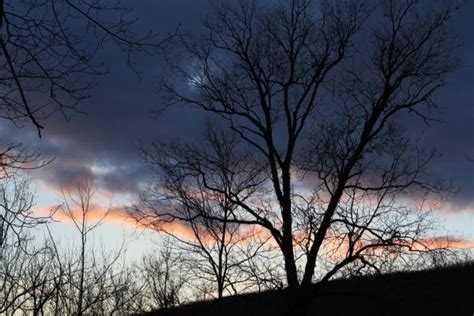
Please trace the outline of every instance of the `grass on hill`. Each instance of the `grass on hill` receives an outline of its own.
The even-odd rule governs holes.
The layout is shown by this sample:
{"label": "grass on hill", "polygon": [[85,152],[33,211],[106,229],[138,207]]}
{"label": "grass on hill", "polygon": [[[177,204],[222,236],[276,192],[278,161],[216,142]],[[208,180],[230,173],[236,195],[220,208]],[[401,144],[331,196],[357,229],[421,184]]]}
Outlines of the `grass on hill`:
{"label": "grass on hill", "polygon": [[298,306],[291,305],[288,291],[271,291],[233,296],[218,300],[198,302],[166,310],[159,310],[146,314],[160,316],[223,315],[228,316],[277,315],[459,315],[474,316],[474,262],[436,269],[412,272],[400,272],[383,275],[377,275],[336,280],[330,282],[316,294],[315,286],[299,294],[298,301],[308,301],[307,305],[302,308],[302,304]]}

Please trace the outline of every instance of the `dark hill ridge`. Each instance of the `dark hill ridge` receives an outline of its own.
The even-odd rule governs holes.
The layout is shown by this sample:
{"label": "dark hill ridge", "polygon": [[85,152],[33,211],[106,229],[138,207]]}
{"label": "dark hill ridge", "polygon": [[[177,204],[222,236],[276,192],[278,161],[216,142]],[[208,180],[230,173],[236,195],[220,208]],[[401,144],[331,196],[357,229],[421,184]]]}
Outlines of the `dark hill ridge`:
{"label": "dark hill ridge", "polygon": [[308,297],[310,302],[306,312],[296,311],[295,308],[288,307],[288,293],[284,291],[272,291],[228,297],[220,301],[215,300],[195,303],[168,310],[160,310],[147,314],[160,316],[221,315],[231,316],[236,315],[243,316],[260,315],[335,315],[463,315],[474,316],[474,262],[466,264],[431,270],[412,272],[401,272],[383,275],[361,277],[331,281],[316,296],[316,291],[313,287],[300,295]]}

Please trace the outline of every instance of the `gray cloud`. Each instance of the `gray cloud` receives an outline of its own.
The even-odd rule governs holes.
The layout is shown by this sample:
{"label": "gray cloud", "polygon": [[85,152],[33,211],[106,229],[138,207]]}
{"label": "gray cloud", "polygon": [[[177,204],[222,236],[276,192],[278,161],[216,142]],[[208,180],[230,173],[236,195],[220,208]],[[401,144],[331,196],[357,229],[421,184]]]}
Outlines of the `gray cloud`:
{"label": "gray cloud", "polygon": [[[37,146],[46,157],[56,157],[55,163],[36,173],[37,177],[55,186],[71,184],[85,176],[94,177],[103,188],[115,193],[136,193],[141,183],[146,180],[147,172],[140,159],[137,148],[138,141],[148,142],[156,137],[193,139],[200,135],[205,118],[203,114],[190,110],[184,111],[178,107],[171,109],[155,120],[151,119],[150,110],[161,104],[153,84],[154,78],[162,70],[159,58],[146,56],[140,58],[136,67],[143,71],[141,80],[126,66],[123,54],[112,47],[101,54],[111,65],[112,75],[100,78],[89,99],[81,107],[88,115],[75,114],[68,124],[59,114],[47,121],[43,139],[37,139],[36,134],[25,129],[19,129],[4,125],[0,132],[0,139],[15,139]],[[452,178],[454,183],[459,186],[459,192],[450,202],[457,207],[472,207],[474,187],[474,163],[466,159],[466,154],[474,153],[472,138],[474,134],[474,97],[472,87],[474,79],[474,41],[471,33],[474,28],[474,21],[470,15],[474,8],[474,2],[468,2],[454,23],[464,39],[464,47],[459,51],[465,65],[452,76],[449,83],[438,95],[441,117],[447,123],[434,125],[425,132],[424,139],[428,145],[436,146],[443,156],[433,164],[434,172],[445,178]],[[164,0],[137,2],[136,14],[141,18],[140,23],[145,31],[148,25],[162,33],[173,31],[179,22],[184,30],[198,30],[201,16],[205,13],[207,1]]]}

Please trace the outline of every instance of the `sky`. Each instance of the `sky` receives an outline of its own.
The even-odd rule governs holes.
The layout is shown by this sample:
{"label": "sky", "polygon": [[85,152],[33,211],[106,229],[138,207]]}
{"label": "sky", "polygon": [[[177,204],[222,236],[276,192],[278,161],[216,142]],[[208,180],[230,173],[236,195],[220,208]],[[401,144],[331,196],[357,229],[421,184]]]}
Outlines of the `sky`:
{"label": "sky", "polygon": [[[85,177],[92,177],[101,188],[98,198],[103,205],[126,205],[134,202],[149,181],[147,169],[140,157],[137,147],[141,143],[147,144],[154,139],[169,139],[176,138],[190,140],[201,134],[206,118],[201,113],[177,107],[169,109],[157,117],[151,111],[161,105],[156,86],[156,80],[163,68],[162,60],[156,56],[141,56],[137,62],[137,68],[141,72],[140,79],[126,64],[126,59],[123,53],[111,46],[102,51],[98,57],[107,60],[110,64],[111,74],[100,78],[95,88],[90,93],[91,97],[81,104],[81,110],[88,114],[74,114],[67,123],[61,115],[52,116],[46,123],[43,138],[39,139],[35,130],[28,127],[18,129],[2,122],[0,133],[2,139],[8,138],[35,146],[46,157],[55,159],[50,165],[28,174],[36,183],[37,198],[36,206],[39,213],[58,203],[59,198],[57,187],[68,186]],[[439,92],[437,97],[443,122],[434,124],[423,131],[424,144],[435,147],[443,155],[433,163],[433,172],[446,179],[451,179],[459,189],[443,206],[440,213],[448,233],[474,240],[474,162],[468,161],[467,156],[474,157],[474,37],[472,33],[474,26],[474,1],[467,1],[465,6],[455,19],[454,24],[463,41],[463,46],[457,51],[463,63],[458,71],[449,77],[448,85]],[[199,31],[201,19],[208,7],[206,0],[144,0],[133,2],[134,13],[139,19],[137,27],[143,30],[152,29],[163,34],[174,30],[179,23],[184,31]],[[132,226],[117,212],[116,216],[110,217],[99,231],[104,240],[119,240],[125,234],[132,236],[132,247],[144,249],[150,245],[149,233],[136,233]],[[55,226],[59,234],[69,235],[72,227],[63,220]]]}

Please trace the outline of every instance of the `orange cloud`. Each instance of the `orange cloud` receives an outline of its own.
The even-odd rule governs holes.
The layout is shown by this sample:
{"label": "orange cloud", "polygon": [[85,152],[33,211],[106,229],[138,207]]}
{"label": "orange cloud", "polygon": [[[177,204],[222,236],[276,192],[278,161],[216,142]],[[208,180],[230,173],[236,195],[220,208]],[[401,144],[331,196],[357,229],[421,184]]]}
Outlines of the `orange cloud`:
{"label": "orange cloud", "polygon": [[[97,204],[91,204],[87,213],[86,220],[89,225],[92,225],[100,221],[103,223],[114,224],[131,228],[153,229],[153,223],[146,223],[146,221],[138,222],[134,219],[130,217],[126,210],[127,205],[119,205],[108,208]],[[80,208],[73,208],[71,214],[69,214],[61,209],[60,205],[53,205],[49,207],[37,208],[33,212],[38,216],[46,217],[51,215],[54,220],[63,223],[74,224],[71,215],[80,220],[82,216]],[[183,223],[176,221],[175,222],[163,223],[161,224],[160,228],[170,233],[177,234],[188,239],[194,239],[193,231]]]}
{"label": "orange cloud", "polygon": [[[94,224],[101,220],[105,223],[111,223],[116,224],[134,226],[134,224],[126,212],[126,205],[121,205],[108,208],[97,204],[91,204],[86,215],[86,221],[90,224]],[[77,219],[81,219],[82,213],[79,208],[72,209],[70,215],[66,212],[58,205],[53,205],[49,207],[39,208],[34,209],[34,213],[39,216],[47,216],[51,215],[54,220],[65,223],[73,223],[71,216],[75,217]]]}
{"label": "orange cloud", "polygon": [[432,237],[434,238],[429,238],[422,240],[422,243],[431,249],[443,248],[456,249],[474,249],[474,240],[464,239],[459,239],[447,237]]}
{"label": "orange cloud", "polygon": [[[190,240],[195,240],[195,236],[193,231],[187,223],[176,220],[171,222],[161,222],[155,217],[144,218],[139,222],[129,216],[126,209],[128,205],[118,205],[110,208],[104,207],[98,204],[92,204],[87,214],[87,223],[92,224],[102,220],[102,222],[124,226],[134,229],[139,228],[147,230],[150,229],[178,235],[179,237]],[[411,247],[415,250],[447,248],[448,249],[474,249],[474,240],[445,237],[425,238]],[[344,256],[348,249],[347,238],[341,239],[341,236],[334,236],[328,235],[325,239],[323,246],[324,250],[336,256]],[[34,211],[37,216],[48,216],[54,211],[53,219],[65,223],[73,223],[71,217],[59,208],[59,205],[53,205],[48,208],[38,208]],[[258,229],[250,229],[247,233],[253,237],[249,238],[243,238],[238,242],[241,244],[251,243],[255,239],[265,240],[269,239],[270,235],[268,231],[259,227]],[[301,232],[295,232],[295,242],[301,244],[305,242],[306,235]],[[79,219],[81,213],[79,209],[72,209],[72,215]],[[270,238],[269,243],[274,246],[277,246],[275,241]],[[203,240],[208,239],[203,235]]]}

